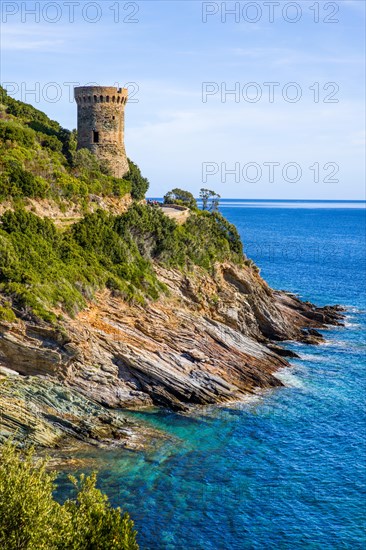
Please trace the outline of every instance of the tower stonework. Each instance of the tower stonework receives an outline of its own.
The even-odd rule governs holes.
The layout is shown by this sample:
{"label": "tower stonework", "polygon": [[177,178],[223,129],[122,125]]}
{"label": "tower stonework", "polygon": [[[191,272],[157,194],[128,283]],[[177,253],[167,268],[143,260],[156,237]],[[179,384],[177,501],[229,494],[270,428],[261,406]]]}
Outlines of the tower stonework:
{"label": "tower stonework", "polygon": [[128,96],[127,88],[85,86],[73,88],[78,111],[77,125],[78,137],[78,148],[86,148],[90,151],[101,161],[107,164],[113,176],[121,178],[128,173],[129,169],[124,143],[124,111]]}

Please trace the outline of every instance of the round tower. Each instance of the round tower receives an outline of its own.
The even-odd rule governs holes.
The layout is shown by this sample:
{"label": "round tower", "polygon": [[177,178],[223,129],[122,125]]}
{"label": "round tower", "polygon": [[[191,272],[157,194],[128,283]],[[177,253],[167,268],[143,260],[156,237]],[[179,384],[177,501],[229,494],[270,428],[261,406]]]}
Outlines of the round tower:
{"label": "round tower", "polygon": [[113,176],[121,178],[129,171],[128,163],[124,143],[124,111],[128,96],[128,88],[86,86],[73,88],[78,110],[78,120],[77,124],[78,138],[78,148],[87,148],[100,160],[107,164]]}

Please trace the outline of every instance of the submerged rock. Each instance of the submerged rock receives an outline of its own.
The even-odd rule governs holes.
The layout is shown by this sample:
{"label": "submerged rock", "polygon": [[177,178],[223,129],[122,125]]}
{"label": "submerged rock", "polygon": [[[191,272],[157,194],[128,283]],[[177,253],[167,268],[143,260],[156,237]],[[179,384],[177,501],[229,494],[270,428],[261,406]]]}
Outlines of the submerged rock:
{"label": "submerged rock", "polygon": [[61,448],[65,445],[65,439],[88,443],[99,446],[113,443],[132,449],[138,449],[151,443],[155,439],[160,439],[164,436],[160,432],[150,429],[141,429],[141,425],[126,418],[122,413],[107,410],[99,404],[87,398],[78,392],[50,378],[41,376],[21,377],[15,378],[10,375],[6,376],[0,374],[0,442],[11,436],[17,441],[30,443],[39,446]]}

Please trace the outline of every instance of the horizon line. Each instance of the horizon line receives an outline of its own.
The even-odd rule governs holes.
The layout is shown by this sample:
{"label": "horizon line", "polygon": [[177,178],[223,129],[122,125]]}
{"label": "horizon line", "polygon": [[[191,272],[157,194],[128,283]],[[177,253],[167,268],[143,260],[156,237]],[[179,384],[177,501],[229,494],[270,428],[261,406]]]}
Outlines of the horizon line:
{"label": "horizon line", "polygon": [[[234,197],[221,197],[220,200],[232,200],[253,201],[261,202],[265,201],[272,202],[332,202],[336,203],[349,202],[366,203],[366,199],[280,199],[264,198],[258,199],[254,198]],[[145,198],[152,199],[160,199],[164,196],[148,196]],[[196,200],[203,200],[198,197],[195,197]]]}

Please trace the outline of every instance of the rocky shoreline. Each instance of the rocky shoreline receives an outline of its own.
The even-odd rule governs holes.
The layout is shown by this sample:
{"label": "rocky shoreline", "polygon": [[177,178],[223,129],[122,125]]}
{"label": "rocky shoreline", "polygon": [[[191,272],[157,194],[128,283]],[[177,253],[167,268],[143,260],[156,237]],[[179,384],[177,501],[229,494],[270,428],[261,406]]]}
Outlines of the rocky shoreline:
{"label": "rocky shoreline", "polygon": [[156,273],[167,289],[167,294],[144,306],[130,305],[108,291],[100,292],[91,304],[74,319],[64,317],[61,329],[29,321],[14,323],[0,322],[0,440],[15,433],[15,440],[31,442],[40,447],[62,448],[66,443],[78,442],[96,445],[120,445],[134,450],[142,448],[165,436],[125,416],[123,410],[154,406],[166,407],[176,411],[186,411],[196,407],[239,400],[261,388],[271,388],[283,385],[274,373],[289,364],[286,358],[294,355],[279,345],[281,341],[299,341],[309,344],[319,344],[324,338],[318,331],[330,325],[342,325],[342,308],[338,306],[319,308],[286,292],[272,290],[252,266],[216,264],[212,275],[195,266],[189,274],[155,265]]}

